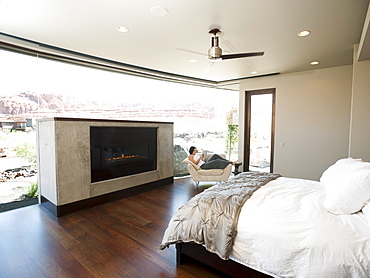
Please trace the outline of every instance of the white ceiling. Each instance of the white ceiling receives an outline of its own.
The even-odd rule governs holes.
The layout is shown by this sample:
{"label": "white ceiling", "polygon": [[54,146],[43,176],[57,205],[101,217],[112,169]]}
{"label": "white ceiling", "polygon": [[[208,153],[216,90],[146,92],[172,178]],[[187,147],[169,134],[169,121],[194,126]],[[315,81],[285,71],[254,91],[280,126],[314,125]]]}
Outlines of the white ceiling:
{"label": "white ceiling", "polygon": [[[178,0],[99,0],[0,0],[0,40],[7,41],[9,35],[61,48],[163,72],[214,81],[222,81],[256,76],[250,72],[257,71],[257,75],[276,73],[286,73],[353,64],[353,44],[359,44],[368,7],[369,0]],[[206,53],[210,45],[210,36],[207,31],[214,27],[219,27],[222,31],[220,45],[225,53],[265,51],[265,56],[221,61],[214,63],[211,68],[206,56],[192,52]],[[164,16],[153,15],[150,9],[155,6],[160,6],[168,10],[168,14]],[[310,30],[311,34],[306,37],[300,37],[296,34],[302,30]],[[115,30],[119,26],[125,26],[130,30],[126,34]],[[316,67],[309,64],[314,60],[321,62]],[[198,62],[188,62],[193,58]]]}

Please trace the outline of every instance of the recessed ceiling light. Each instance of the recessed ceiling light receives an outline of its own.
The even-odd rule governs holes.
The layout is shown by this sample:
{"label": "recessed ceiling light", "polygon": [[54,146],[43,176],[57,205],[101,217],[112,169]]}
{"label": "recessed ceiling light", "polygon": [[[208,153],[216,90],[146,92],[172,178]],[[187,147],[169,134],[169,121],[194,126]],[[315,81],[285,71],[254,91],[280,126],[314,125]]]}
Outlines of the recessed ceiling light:
{"label": "recessed ceiling light", "polygon": [[318,65],[319,63],[319,61],[313,61],[309,64],[314,65]]}
{"label": "recessed ceiling light", "polygon": [[259,72],[255,71],[252,71],[251,74],[257,74]]}
{"label": "recessed ceiling light", "polygon": [[124,33],[129,31],[129,29],[125,27],[121,26],[117,27],[117,29],[119,32],[123,32]]}
{"label": "recessed ceiling light", "polygon": [[190,63],[194,63],[198,61],[195,59],[190,59],[188,60]]}
{"label": "recessed ceiling light", "polygon": [[166,7],[158,6],[153,6],[150,10],[151,14],[155,16],[159,16],[160,17],[165,16],[169,13],[168,9],[164,8]]}
{"label": "recessed ceiling light", "polygon": [[304,30],[300,32],[299,31],[298,36],[299,36],[303,37],[308,36],[311,32],[308,30]]}

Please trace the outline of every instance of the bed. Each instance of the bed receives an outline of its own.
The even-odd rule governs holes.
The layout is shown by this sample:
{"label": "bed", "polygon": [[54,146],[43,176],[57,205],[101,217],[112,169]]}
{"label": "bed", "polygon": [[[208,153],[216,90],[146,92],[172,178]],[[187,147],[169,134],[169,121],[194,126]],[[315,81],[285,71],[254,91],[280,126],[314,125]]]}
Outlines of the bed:
{"label": "bed", "polygon": [[172,244],[176,244],[177,252],[177,262],[182,263],[186,258],[190,257],[216,268],[233,277],[303,277],[370,277],[370,164],[359,159],[346,158],[338,161],[327,169],[318,181],[281,177],[275,174],[252,172],[242,173],[225,182],[216,185],[193,197],[190,201],[179,208],[172,218],[165,232],[160,248],[164,249]]}

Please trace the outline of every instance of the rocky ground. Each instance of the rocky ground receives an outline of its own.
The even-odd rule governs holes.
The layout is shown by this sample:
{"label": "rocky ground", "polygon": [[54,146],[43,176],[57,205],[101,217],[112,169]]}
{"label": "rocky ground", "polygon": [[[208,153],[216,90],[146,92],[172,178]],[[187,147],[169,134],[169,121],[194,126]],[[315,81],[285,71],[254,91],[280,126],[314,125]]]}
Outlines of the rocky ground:
{"label": "rocky ground", "polygon": [[[14,174],[12,179],[9,179],[9,173],[5,173],[7,181],[3,182],[0,182],[0,212],[2,212],[38,203],[38,197],[30,198],[24,195],[28,192],[32,182],[37,182],[37,175],[27,176],[20,175]],[[0,176],[3,176],[3,173],[0,173]]]}
{"label": "rocky ground", "polygon": [[35,203],[37,203],[37,198],[32,198],[32,201],[24,195],[28,193],[31,186],[31,184],[37,182],[37,170],[36,166],[31,166],[28,161],[17,157],[10,151],[13,147],[25,142],[30,142],[30,135],[25,133],[18,133],[14,134],[8,134],[0,133],[0,145],[2,148],[7,150],[5,156],[0,157],[0,212],[16,208]]}
{"label": "rocky ground", "polygon": [[25,195],[30,187],[32,182],[36,182],[37,180],[36,174],[35,176],[31,177],[19,177],[15,179],[7,181],[8,182],[0,182],[0,204],[6,203],[14,201],[19,201],[25,199]]}

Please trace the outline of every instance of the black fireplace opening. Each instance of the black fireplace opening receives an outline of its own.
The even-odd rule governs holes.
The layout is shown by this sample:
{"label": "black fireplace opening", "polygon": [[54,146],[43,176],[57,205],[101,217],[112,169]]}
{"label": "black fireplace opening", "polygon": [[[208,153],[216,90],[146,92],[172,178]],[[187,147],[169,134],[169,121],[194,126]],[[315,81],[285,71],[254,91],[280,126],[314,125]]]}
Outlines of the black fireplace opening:
{"label": "black fireplace opening", "polygon": [[157,128],[145,127],[90,127],[90,143],[91,165],[91,182],[96,182],[155,170],[157,169]]}

